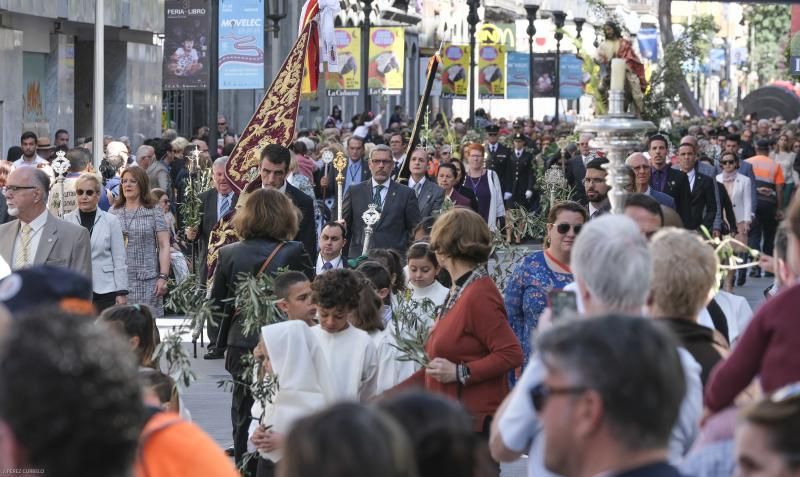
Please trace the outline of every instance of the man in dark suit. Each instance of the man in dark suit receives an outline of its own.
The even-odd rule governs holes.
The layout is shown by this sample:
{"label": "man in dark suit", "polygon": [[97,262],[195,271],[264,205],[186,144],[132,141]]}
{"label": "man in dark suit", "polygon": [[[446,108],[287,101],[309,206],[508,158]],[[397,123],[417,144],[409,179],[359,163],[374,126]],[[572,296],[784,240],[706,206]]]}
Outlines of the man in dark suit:
{"label": "man in dark suit", "polygon": [[671,168],[667,160],[668,148],[668,141],[664,136],[657,134],[650,137],[648,141],[648,150],[650,155],[651,173],[650,186],[656,191],[668,194],[675,199],[676,209],[685,225],[690,216],[691,196],[689,182],[686,174],[679,170]]}
{"label": "man in dark suit", "polygon": [[444,191],[432,180],[428,178],[426,174],[428,167],[428,156],[426,151],[421,148],[416,148],[411,154],[409,166],[410,174],[408,185],[414,192],[416,196],[421,218],[430,217],[437,213],[441,209],[444,198]]}
{"label": "man in dark suit", "polygon": [[565,174],[568,184],[573,190],[573,199],[586,207],[589,201],[586,197],[586,193],[583,182],[586,172],[586,165],[597,157],[591,150],[590,143],[594,136],[589,133],[584,133],[580,135],[578,143],[578,154],[575,154],[572,158],[567,161]]}
{"label": "man in dark suit", "polygon": [[499,178],[504,178],[507,164],[512,153],[511,149],[498,141],[499,129],[498,125],[490,125],[486,128],[487,136],[487,143],[486,148],[488,156],[487,168],[495,171]]}
{"label": "man in dark suit", "polygon": [[286,181],[291,159],[291,153],[288,148],[275,144],[269,144],[261,152],[261,163],[260,172],[262,187],[276,189],[286,194],[300,211],[302,216],[298,233],[294,240],[302,242],[305,250],[309,257],[315,257],[317,252],[314,207],[314,202],[310,197]]}
{"label": "man in dark suit", "polygon": [[[354,136],[348,139],[346,155],[348,158],[346,167],[342,173],[344,175],[344,179],[342,195],[344,196],[351,186],[367,180],[371,177],[371,174],[368,161],[364,154],[364,139]],[[326,189],[326,195],[334,199],[334,208],[338,208],[339,204],[335,204],[337,196],[336,188],[337,186],[336,180],[337,172],[332,163],[328,169],[328,176],[321,179],[320,185]]]}
{"label": "man in dark suit", "polygon": [[532,154],[525,149],[525,136],[519,133],[514,136],[514,150],[511,154],[506,166],[505,177],[501,179],[501,183],[506,208],[518,208],[520,205],[532,210],[530,202],[533,197],[533,193],[535,181],[534,164]]}
{"label": "man in dark suit", "polygon": [[381,248],[392,249],[404,256],[409,238],[421,218],[414,191],[408,187],[390,180],[390,175],[394,165],[390,149],[384,145],[378,145],[372,150],[369,165],[373,178],[351,187],[345,195],[343,201],[343,218],[348,229],[349,257],[353,258],[362,255],[363,250],[365,226],[362,216],[370,204],[376,204],[381,213],[380,219],[374,226],[369,248]]}
{"label": "man in dark suit", "polygon": [[609,212],[611,208],[608,197],[609,187],[606,181],[607,173],[603,166],[609,162],[606,158],[598,158],[589,162],[586,167],[586,174],[584,180],[584,185],[588,202],[587,208],[590,220],[597,218]]}
{"label": "man in dark suit", "polygon": [[[235,209],[239,196],[234,192],[225,174],[228,157],[224,156],[215,160],[212,166],[213,188],[199,195],[202,209],[200,224],[196,227],[187,227],[185,233],[188,240],[197,242],[200,261],[197,272],[198,281],[202,284],[206,284],[208,277],[208,269],[207,264],[209,239],[214,228],[220,219]],[[215,320],[209,320],[207,324],[207,332],[209,339],[208,353],[204,354],[204,359],[220,359],[224,356],[223,352],[216,350],[216,342],[219,329],[219,322]]]}
{"label": "man in dark suit", "polygon": [[679,147],[678,152],[679,165],[682,172],[687,175],[690,187],[690,202],[689,215],[684,221],[685,228],[692,230],[698,230],[703,224],[709,232],[711,232],[716,214],[717,208],[715,196],[716,180],[700,173],[697,167],[697,159],[694,147],[690,144],[684,144]]}

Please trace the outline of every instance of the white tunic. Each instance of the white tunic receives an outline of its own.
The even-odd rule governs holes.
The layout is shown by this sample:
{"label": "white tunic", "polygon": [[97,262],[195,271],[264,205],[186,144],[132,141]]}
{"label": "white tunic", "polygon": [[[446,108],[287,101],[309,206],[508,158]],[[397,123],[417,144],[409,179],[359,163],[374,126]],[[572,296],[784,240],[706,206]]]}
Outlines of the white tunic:
{"label": "white tunic", "polygon": [[408,378],[416,371],[416,366],[414,362],[410,361],[401,361],[399,358],[399,351],[393,346],[395,342],[394,336],[389,328],[380,331],[376,330],[369,333],[377,352],[378,369],[377,374],[376,394],[380,394]]}
{"label": "white tunic", "polygon": [[310,328],[317,338],[330,369],[330,374],[336,400],[356,400],[364,402],[376,395],[378,368],[377,352],[375,346],[367,333],[352,326],[348,327],[337,333],[329,333],[318,325]]}

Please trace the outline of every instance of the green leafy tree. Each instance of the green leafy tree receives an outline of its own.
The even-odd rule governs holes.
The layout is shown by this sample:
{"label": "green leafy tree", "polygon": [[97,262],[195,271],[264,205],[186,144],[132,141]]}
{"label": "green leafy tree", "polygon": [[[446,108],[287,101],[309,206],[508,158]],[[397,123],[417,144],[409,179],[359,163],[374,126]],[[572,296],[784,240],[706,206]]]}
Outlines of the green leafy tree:
{"label": "green leafy tree", "polygon": [[790,6],[779,4],[754,4],[745,6],[744,17],[750,24],[750,29],[752,36],[750,59],[753,70],[757,73],[759,86],[764,85],[774,80],[788,78],[785,50],[789,40],[790,24]]}

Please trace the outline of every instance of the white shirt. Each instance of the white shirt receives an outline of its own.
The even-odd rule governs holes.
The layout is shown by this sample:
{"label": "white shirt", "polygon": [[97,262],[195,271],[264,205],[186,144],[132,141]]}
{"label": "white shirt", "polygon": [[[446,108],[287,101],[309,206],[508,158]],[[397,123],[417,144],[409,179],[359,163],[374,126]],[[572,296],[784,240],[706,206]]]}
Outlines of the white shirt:
{"label": "white shirt", "polygon": [[598,212],[600,209],[595,208],[591,202],[589,202],[588,205],[589,216],[590,218],[594,216],[595,212]]}
{"label": "white shirt", "polygon": [[11,269],[8,263],[1,257],[0,258],[0,280],[1,280],[11,274]]}
{"label": "white shirt", "polygon": [[15,168],[17,167],[30,166],[28,167],[36,166],[40,164],[45,164],[49,165],[49,162],[36,154],[32,162],[27,162],[25,159],[25,155],[21,157],[12,163]]}
{"label": "white shirt", "polygon": [[[381,206],[385,205],[386,198],[388,193],[388,189],[390,184],[390,179],[381,184],[383,188],[380,193],[381,195]],[[376,182],[374,178],[370,181],[372,182],[371,196],[374,197],[375,189],[379,183]]]}
{"label": "white shirt", "polygon": [[415,188],[417,184],[420,184],[420,186],[424,185],[426,179],[424,175],[419,181],[420,182],[415,182],[413,178],[414,177],[409,177],[408,183],[408,187],[415,191],[416,192]]}
{"label": "white shirt", "polygon": [[310,328],[317,338],[330,369],[330,374],[336,400],[348,400],[365,402],[376,394],[378,363],[376,347],[367,333],[350,325],[345,329],[336,333],[330,333],[318,325]]}
{"label": "white shirt", "polygon": [[[330,270],[324,270],[323,267],[326,261],[319,253],[316,265],[316,275],[320,275]],[[343,268],[343,259],[340,253],[340,255],[333,259],[329,261],[332,265],[331,270]]]}
{"label": "white shirt", "polygon": [[[34,263],[34,259],[37,252],[42,233],[42,230],[48,218],[49,212],[46,210],[29,223],[32,229],[31,232],[31,238],[28,249],[28,260],[25,266],[32,266]],[[13,253],[12,254],[12,260],[15,261],[16,257],[16,252],[22,247],[22,226],[24,222],[20,220],[20,226],[18,230]]]}
{"label": "white shirt", "polygon": [[376,350],[378,366],[376,384],[376,394],[380,394],[387,390],[392,388],[412,375],[416,370],[415,362],[409,361],[401,361],[399,358],[399,352],[395,346],[396,342],[391,327],[381,330],[376,330],[368,334]]}
{"label": "white shirt", "polygon": [[[276,189],[277,190],[285,194],[286,193],[287,185],[287,181],[285,180],[282,185],[281,187]],[[264,186],[262,183],[262,187],[263,189],[267,189],[270,187]]]}
{"label": "white shirt", "polygon": [[687,174],[690,185],[690,191],[693,191],[695,181],[696,177],[696,173],[694,169],[691,169]]}

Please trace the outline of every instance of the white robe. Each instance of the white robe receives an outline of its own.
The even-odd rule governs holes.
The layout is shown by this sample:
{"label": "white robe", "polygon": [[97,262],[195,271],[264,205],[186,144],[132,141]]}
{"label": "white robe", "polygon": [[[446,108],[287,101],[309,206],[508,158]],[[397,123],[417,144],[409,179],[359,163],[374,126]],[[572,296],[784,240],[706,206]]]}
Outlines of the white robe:
{"label": "white robe", "polygon": [[[271,426],[273,432],[286,435],[296,420],[322,409],[334,401],[334,393],[329,374],[328,364],[320,347],[310,328],[303,321],[291,320],[262,327],[262,334],[274,373],[277,377],[279,386],[272,403],[267,403],[262,413],[261,401],[256,400],[251,410],[253,416],[261,418],[260,423],[265,427]],[[282,449],[277,449],[270,452],[258,451],[263,458],[276,462],[282,458]],[[257,426],[257,422],[252,420],[248,434],[252,437]],[[252,443],[248,441],[249,448]]]}
{"label": "white robe", "polygon": [[352,400],[364,402],[376,395],[376,390],[378,371],[377,351],[372,341],[367,333],[350,325],[345,329],[337,333],[329,333],[318,325],[310,328],[318,340],[330,369],[330,374],[334,389],[335,400]]}
{"label": "white robe", "polygon": [[393,345],[395,341],[392,330],[388,329],[370,332],[369,335],[377,352],[377,359],[378,365],[376,387],[376,395],[380,394],[408,378],[416,371],[415,363],[411,361],[403,361],[399,360],[399,352]]}

